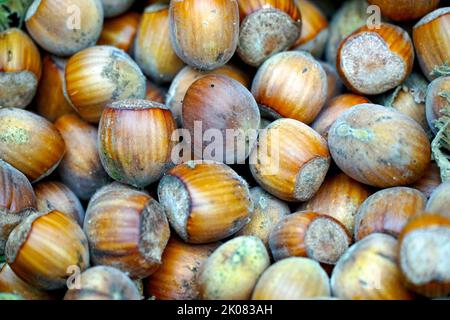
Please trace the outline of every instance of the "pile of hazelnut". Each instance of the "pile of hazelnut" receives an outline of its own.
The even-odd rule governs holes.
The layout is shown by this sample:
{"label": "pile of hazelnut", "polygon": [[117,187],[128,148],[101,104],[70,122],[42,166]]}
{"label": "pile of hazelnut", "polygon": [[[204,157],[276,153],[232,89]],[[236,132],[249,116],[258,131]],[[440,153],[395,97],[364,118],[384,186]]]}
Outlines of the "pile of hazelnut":
{"label": "pile of hazelnut", "polygon": [[397,299],[444,298],[450,295],[450,9],[440,0],[317,0],[21,0],[0,2],[0,293],[0,299],[124,299],[287,300],[310,299]]}

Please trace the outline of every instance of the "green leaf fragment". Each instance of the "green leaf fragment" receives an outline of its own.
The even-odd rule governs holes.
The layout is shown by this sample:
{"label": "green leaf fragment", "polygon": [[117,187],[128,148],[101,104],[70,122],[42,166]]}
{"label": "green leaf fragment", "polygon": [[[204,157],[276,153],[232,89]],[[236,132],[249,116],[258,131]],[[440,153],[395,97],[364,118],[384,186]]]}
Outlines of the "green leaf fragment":
{"label": "green leaf fragment", "polygon": [[442,182],[450,180],[450,108],[446,108],[442,110],[443,116],[434,122],[435,125],[439,130],[431,145],[432,149],[433,156],[436,162],[440,169],[441,176]]}
{"label": "green leaf fragment", "polygon": [[450,67],[447,60],[443,65],[439,66],[435,66],[433,70],[430,74],[433,77],[449,76],[450,74]]}
{"label": "green leaf fragment", "polygon": [[[14,27],[22,27],[27,9],[31,4],[34,0],[0,0],[0,31],[3,31],[9,28]],[[14,24],[14,18],[18,19],[18,23]]]}

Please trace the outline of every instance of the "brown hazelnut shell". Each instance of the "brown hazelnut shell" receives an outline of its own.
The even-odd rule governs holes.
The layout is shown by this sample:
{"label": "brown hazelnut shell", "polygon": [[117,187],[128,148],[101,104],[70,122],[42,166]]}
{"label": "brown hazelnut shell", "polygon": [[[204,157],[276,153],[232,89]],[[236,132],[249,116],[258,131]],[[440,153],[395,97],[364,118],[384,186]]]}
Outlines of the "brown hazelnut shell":
{"label": "brown hazelnut shell", "polygon": [[25,110],[13,108],[4,108],[0,110],[0,150],[1,158],[25,174],[29,180],[33,183],[50,174],[58,165],[65,153],[65,144],[63,139],[54,125],[44,118],[33,113]]}
{"label": "brown hazelnut shell", "polygon": [[327,76],[322,66],[309,53],[302,51],[291,51],[276,54],[266,61],[258,70],[253,82],[251,91],[263,112],[263,117],[266,113],[274,118],[278,118],[282,117],[295,119],[307,124],[311,123],[319,113],[326,102],[328,85]]}
{"label": "brown hazelnut shell", "polygon": [[328,137],[328,143],[333,159],[342,171],[357,181],[370,185],[383,188],[410,184],[418,180],[425,172],[431,160],[430,142],[424,130],[417,122],[393,109],[373,104],[361,104],[350,109],[341,115],[334,123],[330,129]]}
{"label": "brown hazelnut shell", "polygon": [[126,273],[133,279],[141,279],[153,274],[161,264],[161,256],[168,241],[170,234],[168,222],[161,205],[145,192],[115,182],[100,189],[92,198],[87,209],[84,224],[84,230],[88,239],[91,253],[91,259],[94,265],[105,265],[114,267]]}
{"label": "brown hazelnut shell", "polygon": [[36,92],[42,71],[41,57],[38,49],[29,36],[21,30],[16,28],[10,28],[0,33],[0,106],[5,107],[11,107],[24,108],[30,104]]}
{"label": "brown hazelnut shell", "polygon": [[358,241],[373,233],[386,233],[397,238],[410,218],[422,213],[425,209],[426,197],[420,191],[406,187],[396,187],[382,190],[377,192],[366,199],[359,209],[355,219],[355,240]]}
{"label": "brown hazelnut shell", "polygon": [[293,202],[306,201],[313,197],[324,180],[330,164],[330,158],[326,141],[315,131],[301,122],[291,119],[279,119],[268,126],[259,136],[257,145],[252,151],[249,158],[251,171],[254,178],[266,191],[283,200]]}
{"label": "brown hazelnut shell", "polygon": [[117,181],[137,187],[144,187],[159,180],[163,174],[171,165],[172,148],[175,142],[172,137],[176,125],[171,113],[166,106],[155,102],[144,100],[124,100],[108,105],[103,114],[99,126],[99,151],[102,164],[108,174]]}
{"label": "brown hazelnut shell", "polygon": [[66,59],[60,58],[48,54],[43,57],[43,68],[42,77],[40,81],[35,100],[37,113],[44,117],[49,121],[53,122],[62,115],[69,113],[75,113],[75,111],[65,97],[63,92],[64,72],[67,61]]}
{"label": "brown hazelnut shell", "polygon": [[141,17],[138,13],[134,12],[129,12],[115,18],[107,19],[104,22],[102,32],[99,39],[97,43],[99,45],[108,45],[116,47],[127,52],[131,49],[136,35]]}
{"label": "brown hazelnut shell", "polygon": [[351,236],[343,225],[332,217],[313,212],[304,211],[291,214],[282,219],[275,227],[270,234],[269,239],[269,245],[273,256],[276,261],[294,256],[301,257],[308,257],[322,263],[329,264],[335,264],[341,255],[345,252],[352,242]]}
{"label": "brown hazelnut shell", "polygon": [[311,211],[330,216],[342,223],[346,227],[349,234],[353,235],[355,221],[355,217],[361,205],[367,198],[371,194],[371,190],[366,186],[342,173],[338,173],[338,174],[327,177],[313,198],[301,205],[298,210],[304,210]]}
{"label": "brown hazelnut shell", "polygon": [[417,216],[410,220],[400,234],[398,243],[399,261],[399,266],[402,272],[403,279],[408,288],[422,295],[429,297],[442,297],[447,296],[450,292],[450,264],[448,252],[448,248],[450,240],[450,219],[444,216],[431,213]]}
{"label": "brown hazelnut shell", "polygon": [[161,180],[158,187],[158,197],[165,210],[172,227],[185,242],[192,243],[207,243],[221,240],[232,235],[241,229],[249,221],[254,208],[247,182],[228,166],[221,163],[209,161],[189,161],[183,164],[178,165],[168,171]]}
{"label": "brown hazelnut shell", "polygon": [[450,33],[448,33],[450,21],[450,7],[444,7],[435,10],[423,17],[413,28],[413,40],[419,63],[424,74],[430,81],[442,75],[438,71],[436,74],[436,68],[440,68],[450,61]]}
{"label": "brown hazelnut shell", "polygon": [[341,299],[358,300],[410,300],[414,298],[414,295],[406,289],[401,280],[401,273],[397,263],[397,241],[391,236],[384,234],[374,233],[353,245],[340,259],[334,269],[331,278],[331,288],[334,296]]}
{"label": "brown hazelnut shell", "polygon": [[44,214],[34,214],[29,216],[18,225],[9,236],[5,249],[7,262],[15,274],[31,285],[37,288],[47,290],[63,288],[67,283],[69,277],[68,268],[75,266],[80,271],[85,270],[89,265],[89,252],[87,239],[81,228],[76,221],[61,212],[54,211]]}
{"label": "brown hazelnut shell", "polygon": [[63,300],[141,300],[141,295],[135,283],[123,272],[117,269],[107,266],[95,266],[81,273],[79,281],[80,288],[70,288],[66,293]]}
{"label": "brown hazelnut shell", "polygon": [[55,210],[65,214],[73,219],[81,226],[83,225],[85,210],[76,195],[65,185],[56,181],[47,181],[43,182],[40,182],[34,185],[34,190],[36,195],[37,207],[38,211],[43,212],[47,212]]}
{"label": "brown hazelnut shell", "polygon": [[98,130],[75,114],[67,114],[59,118],[54,124],[65,141],[66,147],[66,153],[57,170],[63,183],[67,185],[81,200],[89,200],[95,192],[103,186],[110,182],[110,179],[103,167],[100,160],[98,144]]}
{"label": "brown hazelnut shell", "polygon": [[197,69],[204,70],[211,70],[224,65],[230,60],[236,50],[239,32],[239,14],[238,5],[236,0],[184,0],[180,1],[171,1],[170,6],[170,38],[172,42],[173,48],[178,56],[186,63]]}
{"label": "brown hazelnut shell", "polygon": [[147,296],[155,298],[159,300],[197,300],[200,298],[197,280],[198,274],[204,262],[219,245],[219,243],[214,243],[202,245],[196,245],[188,244],[179,239],[175,236],[172,236],[169,241],[164,251],[162,258],[162,263],[158,270],[149,277],[144,280],[145,289]]}
{"label": "brown hazelnut shell", "polygon": [[[60,56],[69,56],[85,48],[95,45],[101,33],[104,15],[101,0],[71,0],[70,2],[57,0],[35,0],[28,9],[25,19],[26,28],[32,37],[42,48],[51,53]],[[73,16],[80,12],[79,20]]]}
{"label": "brown hazelnut shell", "polygon": [[315,261],[311,259],[299,257],[291,257],[277,262],[268,268],[261,276],[256,285],[252,295],[252,300],[301,300],[320,297],[330,297],[330,290],[329,277],[323,268]]}
{"label": "brown hazelnut shell", "polygon": [[171,82],[176,75],[184,66],[183,61],[178,57],[173,49],[169,34],[169,9],[168,5],[157,3],[146,8],[142,16],[136,37],[134,48],[134,58],[144,73],[154,81],[158,83],[167,82]]}
{"label": "brown hazelnut shell", "polygon": [[[182,116],[183,128],[189,130],[192,139],[194,155],[199,159],[214,160],[230,164],[240,164],[244,163],[255,143],[257,131],[260,125],[260,114],[257,103],[251,93],[242,84],[235,80],[222,75],[210,74],[195,81],[188,89],[183,99]],[[205,140],[207,130],[216,130],[222,140],[222,145],[217,144],[223,154],[210,154],[207,149],[209,145]],[[228,138],[229,134],[226,130],[232,130],[233,134],[238,133],[236,139],[238,143],[229,143]],[[199,121],[201,125],[201,134],[196,132],[196,125]]]}

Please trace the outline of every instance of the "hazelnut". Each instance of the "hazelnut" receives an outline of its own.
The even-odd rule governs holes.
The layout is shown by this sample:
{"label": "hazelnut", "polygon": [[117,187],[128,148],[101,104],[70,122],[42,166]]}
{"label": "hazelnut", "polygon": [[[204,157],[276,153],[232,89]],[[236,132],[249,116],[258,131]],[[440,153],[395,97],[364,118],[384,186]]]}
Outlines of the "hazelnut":
{"label": "hazelnut", "polygon": [[259,68],[252,85],[252,92],[255,98],[263,112],[263,116],[267,114],[275,118],[283,117],[296,119],[306,124],[311,123],[319,113],[326,102],[328,85],[327,76],[323,68],[309,53],[302,51],[290,51],[276,54],[269,59]]}
{"label": "hazelnut", "polygon": [[13,107],[24,108],[30,104],[36,92],[42,71],[41,57],[38,49],[28,35],[19,29],[15,28],[11,28],[4,31],[0,32],[0,106],[5,107]]}
{"label": "hazelnut", "polygon": [[170,3],[170,37],[174,49],[176,53],[184,62],[193,67],[202,70],[212,70],[224,65],[230,60],[236,50],[239,33],[239,14],[238,5],[236,0],[177,0]]}
{"label": "hazelnut", "polygon": [[183,240],[189,243],[207,243],[221,240],[232,235],[241,229],[249,221],[254,208],[247,182],[228,166],[221,163],[209,161],[188,161],[169,170],[160,181],[158,188],[158,195],[160,202],[164,208],[171,225]]}
{"label": "hazelnut", "polygon": [[330,297],[330,288],[329,277],[323,268],[315,261],[307,258],[295,257],[291,257],[275,263],[266,270],[259,279],[252,294],[252,300],[300,300],[321,297]]}
{"label": "hazelnut", "polygon": [[328,142],[333,159],[342,171],[357,181],[374,186],[383,188],[410,184],[418,180],[425,172],[431,160],[430,144],[427,135],[421,126],[410,118],[390,108],[372,104],[360,104],[343,113],[334,123],[330,129],[328,137]]}
{"label": "hazelnut", "polygon": [[250,154],[250,167],[253,177],[266,191],[283,200],[293,202],[306,201],[312,198],[323,182],[330,164],[330,157],[326,141],[316,132],[305,124],[293,119],[279,119],[268,126],[260,135],[256,146]]}
{"label": "hazelnut", "polygon": [[142,279],[154,273],[161,264],[161,256],[168,241],[170,234],[168,222],[161,205],[145,192],[115,182],[102,188],[91,198],[86,213],[84,224],[84,230],[88,239],[91,253],[91,258],[94,265],[104,265],[114,267],[126,273],[133,279]]}
{"label": "hazelnut", "polygon": [[252,236],[241,236],[228,241],[220,246],[210,255],[201,268],[198,278],[199,289],[201,298],[205,300],[240,300],[249,299],[259,277],[270,264],[269,256],[265,247],[260,239]]}
{"label": "hazelnut", "polygon": [[[100,36],[103,24],[104,15],[101,0],[34,0],[26,13],[25,21],[27,30],[35,41],[43,48],[47,51],[58,56],[69,56],[81,50],[94,45]],[[79,18],[74,17],[74,8],[78,10]]]}
{"label": "hazelnut", "polygon": [[410,218],[420,214],[425,210],[426,197],[419,191],[411,188],[403,187],[396,187],[382,190],[377,192],[366,199],[359,209],[355,221],[355,240],[358,241],[373,233],[386,233],[395,237],[399,237],[398,236]]}
{"label": "hazelnut", "polygon": [[101,162],[110,176],[117,181],[137,187],[144,187],[160,179],[163,174],[171,164],[172,149],[175,141],[171,139],[175,127],[175,123],[171,113],[164,105],[155,102],[144,100],[123,100],[108,105],[104,111],[99,126],[99,149]]}

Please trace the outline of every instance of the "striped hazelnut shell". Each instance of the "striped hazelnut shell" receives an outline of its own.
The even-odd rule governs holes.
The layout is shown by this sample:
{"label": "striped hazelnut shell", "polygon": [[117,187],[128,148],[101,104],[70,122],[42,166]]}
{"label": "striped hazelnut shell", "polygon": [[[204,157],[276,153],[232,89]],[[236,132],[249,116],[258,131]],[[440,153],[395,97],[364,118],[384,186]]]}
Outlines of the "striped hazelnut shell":
{"label": "striped hazelnut shell", "polygon": [[53,125],[44,118],[28,111],[20,109],[9,108],[0,109],[0,150],[1,158],[25,174],[32,183],[37,181],[50,174],[58,165],[65,153],[65,143],[58,131]]}
{"label": "striped hazelnut shell", "polygon": [[434,133],[436,133],[439,131],[433,123],[444,115],[443,110],[450,108],[450,76],[445,77],[441,77],[434,80],[431,83],[428,87],[426,98],[425,107],[426,113],[426,117],[429,126]]}
{"label": "striped hazelnut shell", "polygon": [[322,66],[309,53],[301,51],[290,51],[276,54],[269,59],[259,68],[252,85],[252,92],[262,111],[267,113],[274,118],[278,118],[282,117],[295,119],[307,124],[311,123],[319,113],[326,102],[327,96],[327,76]]}
{"label": "striped hazelnut shell", "polygon": [[401,0],[397,1],[383,0],[367,0],[372,5],[376,5],[381,9],[381,13],[385,16],[392,20],[397,21],[413,20],[418,19],[422,17],[439,6],[439,0]]}
{"label": "striped hazelnut shell", "polygon": [[44,117],[49,121],[53,122],[62,115],[69,113],[75,113],[75,111],[65,97],[63,92],[64,72],[67,60],[47,54],[43,59],[43,68],[42,77],[39,83],[39,87],[38,87],[35,100],[37,113]]}
{"label": "striped hazelnut shell", "polygon": [[101,0],[102,4],[103,4],[104,14],[107,18],[115,17],[127,11],[133,4],[135,0]]}
{"label": "striped hazelnut shell", "polygon": [[431,214],[425,214],[412,218],[402,231],[399,237],[398,254],[399,252],[398,262],[406,286],[415,292],[428,297],[446,297],[450,292],[450,257],[448,253],[448,249],[450,241],[450,218],[441,215]]}
{"label": "striped hazelnut shell", "polygon": [[406,289],[401,280],[401,273],[397,263],[397,242],[395,238],[386,234],[374,233],[353,245],[340,259],[332,272],[331,281],[331,288],[334,296],[342,299],[355,300],[410,300],[414,298],[414,295]]}
{"label": "striped hazelnut shell", "polygon": [[300,36],[292,47],[296,50],[304,50],[311,53],[314,57],[322,57],[329,34],[327,18],[320,8],[312,1],[308,0],[294,0],[301,13],[302,19],[302,27]]}
{"label": "striped hazelnut shell", "polygon": [[58,172],[63,183],[67,185],[81,200],[89,200],[92,195],[100,188],[108,183],[111,180],[101,164],[98,148],[98,132],[97,128],[84,121],[77,114],[67,114],[59,118],[55,123],[55,127],[57,128],[64,140],[66,145],[66,153],[58,168]]}
{"label": "striped hazelnut shell", "polygon": [[390,108],[372,104],[360,104],[343,113],[334,123],[330,129],[328,137],[328,143],[333,159],[342,171],[357,181],[370,185],[383,188],[410,184],[418,180],[425,172],[431,160],[430,145],[427,135],[421,126],[410,118]]}
{"label": "striped hazelnut shell", "polygon": [[383,93],[401,84],[410,74],[412,70],[414,62],[414,48],[411,40],[407,32],[401,28],[391,24],[381,23],[379,28],[371,28],[368,26],[363,26],[355,31],[342,42],[338,50],[336,63],[338,71],[344,83],[349,89],[358,94],[374,95]]}
{"label": "striped hazelnut shell", "polygon": [[395,187],[382,190],[377,192],[366,199],[359,209],[355,221],[355,240],[358,241],[373,233],[385,233],[397,238],[400,233],[410,218],[420,214],[425,210],[426,197],[420,191],[407,187]]}
{"label": "striped hazelnut shell", "polygon": [[34,185],[34,191],[36,195],[37,209],[41,212],[48,212],[54,210],[56,210],[74,219],[78,224],[82,226],[84,221],[85,211],[80,201],[74,193],[65,185],[56,181],[43,181],[45,182],[40,182]]}
{"label": "striped hazelnut shell", "polygon": [[125,14],[115,18],[107,19],[104,22],[102,32],[99,39],[97,43],[99,45],[108,45],[113,46],[126,52],[129,52],[132,47],[138,28],[141,17],[138,13],[134,12],[129,12]]}
{"label": "striped hazelnut shell", "polygon": [[232,235],[238,231],[249,221],[254,208],[247,182],[228,166],[221,163],[209,161],[188,161],[169,170],[161,180],[158,187],[158,194],[160,202],[165,210],[171,226],[183,240],[189,243],[207,243],[221,240]]}
{"label": "striped hazelnut shell", "polygon": [[[182,116],[183,128],[189,130],[192,140],[194,153],[199,159],[210,160],[215,160],[226,163],[244,163],[254,145],[260,124],[260,114],[257,103],[251,93],[242,84],[235,80],[222,75],[210,74],[195,81],[188,89],[183,99]],[[207,131],[215,130],[218,135],[217,139],[222,138],[222,143],[216,142],[222,154],[207,152],[210,145],[206,143],[205,138]],[[232,130],[237,143],[229,143],[227,130]],[[201,135],[195,133],[200,122]]]}
{"label": "striped hazelnut shell", "polygon": [[249,158],[251,171],[254,178],[266,191],[283,200],[293,202],[306,201],[313,197],[324,180],[330,164],[330,156],[326,142],[317,132],[301,122],[291,119],[280,119],[270,124],[259,136],[257,144],[252,151]]}
{"label": "striped hazelnut shell", "polygon": [[426,211],[431,212],[445,216],[450,218],[450,182],[446,181],[441,184],[432,192],[428,201],[426,204]]}
{"label": "striped hazelnut shell", "polygon": [[91,259],[94,265],[104,265],[114,267],[126,273],[133,279],[141,279],[147,277],[157,270],[161,263],[161,256],[168,241],[170,234],[169,226],[163,209],[157,201],[152,198],[145,192],[117,183],[113,183],[102,188],[90,200],[86,213],[84,224],[84,230],[88,239],[91,253]]}
{"label": "striped hazelnut shell", "polygon": [[368,198],[372,191],[366,186],[342,173],[341,173],[327,177],[313,198],[299,206],[299,210],[307,210],[330,216],[342,223],[346,227],[349,234],[353,235],[355,217],[361,204]]}
{"label": "striped hazelnut shell", "polygon": [[196,300],[200,299],[199,288],[197,281],[198,274],[205,261],[219,245],[219,243],[214,243],[202,245],[198,245],[188,244],[182,241],[175,236],[172,236],[169,241],[164,251],[162,258],[162,263],[158,270],[149,277],[144,280],[144,284],[147,296],[154,297],[159,300]]}
{"label": "striped hazelnut shell", "polygon": [[251,236],[240,236],[226,242],[216,249],[207,259],[202,266],[198,276],[198,284],[200,293],[200,297],[204,300],[242,300],[249,299],[259,277],[270,264],[270,259],[267,251],[263,243],[259,238]]}
{"label": "striped hazelnut shell", "polygon": [[239,82],[246,87],[249,87],[249,79],[247,74],[237,68],[230,65],[226,65],[210,71],[200,71],[188,66],[184,67],[175,77],[172,82],[167,95],[167,104],[173,114],[178,126],[182,127],[182,106],[183,100],[188,89],[196,80],[208,74],[219,74],[227,76]]}
{"label": "striped hazelnut shell", "polygon": [[204,70],[211,70],[219,67],[227,63],[233,55],[237,46],[239,31],[239,14],[238,5],[236,0],[179,0],[170,2],[170,37],[174,49],[177,55],[187,64],[197,69]]}
{"label": "striped hazelnut shell", "polygon": [[300,257],[308,257],[322,263],[331,265],[336,263],[340,256],[345,252],[352,242],[351,237],[344,225],[330,216],[308,211],[304,211],[291,214],[282,219],[275,227],[272,231],[269,238],[269,245],[273,256],[276,261],[295,256]]}
{"label": "striped hazelnut shell", "polygon": [[294,1],[290,0],[246,0],[242,1],[239,1],[239,9],[240,17],[241,21],[245,19],[245,17],[259,10],[266,8],[274,8],[285,12],[295,21],[299,20],[301,16],[299,9],[296,6]]}
{"label": "striped hazelnut shell", "polygon": [[5,107],[13,107],[24,108],[29,105],[35,95],[42,72],[42,66],[41,57],[38,49],[28,35],[19,29],[15,28],[10,28],[0,33],[0,86],[3,90],[0,90],[0,106]]}
{"label": "striped hazelnut shell", "polygon": [[280,221],[285,217],[291,213],[288,205],[265,191],[259,187],[255,187],[250,190],[254,206],[254,210],[250,222],[241,229],[236,235],[239,236],[255,236],[261,239],[267,248],[268,246],[269,236],[271,232]]}
{"label": "striped hazelnut shell", "polygon": [[311,259],[300,257],[290,257],[277,262],[268,268],[261,276],[256,285],[252,295],[252,300],[301,300],[310,298],[327,297],[331,295],[330,290],[329,277],[323,268],[315,261]]}
{"label": "striped hazelnut shell", "polygon": [[0,160],[0,254],[4,254],[4,248],[9,235],[16,225],[18,225],[36,206],[36,198],[31,184],[24,174],[2,160]]}
{"label": "striped hazelnut shell", "polygon": [[145,97],[146,87],[146,79],[142,72],[136,63],[123,51],[111,46],[94,46],[77,53],[68,60],[65,72],[64,92],[67,99],[84,120],[97,124],[106,105],[115,101],[127,99],[141,99]]}
{"label": "striped hazelnut shell", "polygon": [[146,8],[142,16],[136,37],[134,48],[134,58],[144,73],[154,81],[158,83],[165,82],[171,82],[178,72],[183,68],[184,64],[182,60],[177,56],[172,46],[169,34],[169,9],[168,5],[157,3]]}
{"label": "striped hazelnut shell", "polygon": [[85,270],[89,264],[89,252],[87,240],[83,231],[76,221],[70,218],[66,215],[57,211],[52,211],[45,214],[34,214],[29,216],[18,225],[9,236],[5,249],[7,262],[15,274],[34,287],[46,290],[58,289],[66,286],[69,277],[68,268],[75,267],[80,271]]}
{"label": "striped hazelnut shell", "polygon": [[445,63],[449,64],[450,58],[450,7],[444,7],[433,11],[421,19],[413,28],[413,40],[419,63],[424,74],[430,81],[442,75],[439,71],[440,68],[445,67]]}
{"label": "striped hazelnut shell", "polygon": [[141,295],[135,283],[123,272],[115,268],[107,266],[95,266],[81,273],[79,281],[80,288],[69,288],[64,297],[64,300],[141,300]]}
{"label": "striped hazelnut shell", "polygon": [[175,129],[175,123],[170,111],[163,105],[155,102],[143,100],[124,100],[108,105],[103,114],[99,126],[99,149],[101,162],[110,176],[117,181],[139,187],[144,187],[158,180],[171,164],[171,156],[173,145],[172,134]]}
{"label": "striped hazelnut shell", "polygon": [[101,0],[34,0],[28,10],[25,18],[25,22],[27,30],[35,41],[43,48],[50,53],[60,56],[69,56],[81,50],[94,45],[98,39],[102,30],[104,15]]}
{"label": "striped hazelnut shell", "polygon": [[345,111],[359,104],[369,103],[368,99],[362,96],[350,93],[346,93],[336,97],[332,100],[325,106],[312,124],[311,127],[324,137],[326,140],[328,137],[328,133],[330,128],[336,119]]}
{"label": "striped hazelnut shell", "polygon": [[3,263],[0,267],[0,292],[4,293],[15,294],[20,296],[26,300],[52,300],[55,298],[52,294],[34,287],[23,280],[15,274],[7,263]]}

